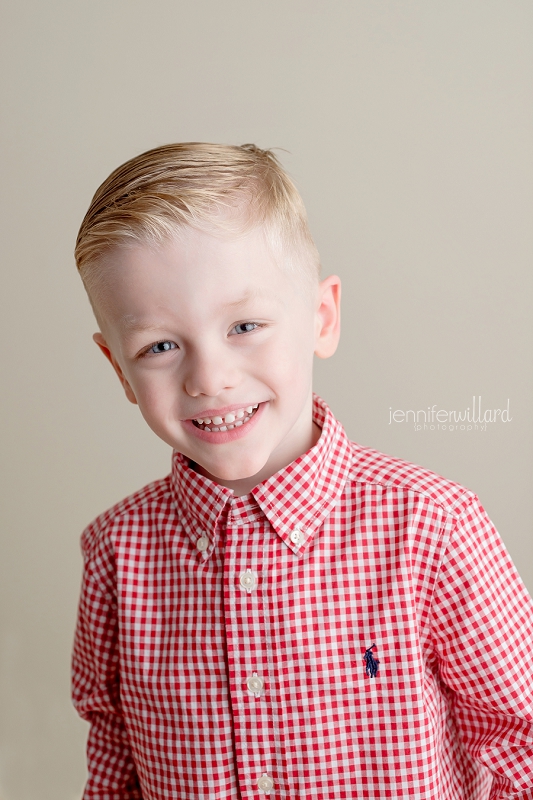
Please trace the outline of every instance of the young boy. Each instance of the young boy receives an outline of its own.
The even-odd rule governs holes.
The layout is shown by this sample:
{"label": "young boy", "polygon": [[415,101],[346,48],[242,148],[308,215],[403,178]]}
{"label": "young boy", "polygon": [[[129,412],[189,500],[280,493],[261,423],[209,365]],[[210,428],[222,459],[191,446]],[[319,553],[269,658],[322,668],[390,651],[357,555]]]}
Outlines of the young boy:
{"label": "young boy", "polygon": [[122,165],[100,186],[80,229],[75,256],[101,330],[93,338],[113,366],[131,403],[136,403],[151,429],[174,449],[172,472],[102,514],[83,534],[84,576],[73,662],[74,701],[80,714],[91,723],[88,747],[89,777],[84,797],[102,800],[206,800],[247,798],[375,798],[446,800],[516,797],[533,798],[533,606],[496,532],[473,493],[424,469],[351,443],[325,403],[312,394],[312,356],[329,357],[339,339],[340,281],[335,275],[319,282],[319,261],[299,194],[272,154],[249,144],[241,147],[191,143],[157,148]]}

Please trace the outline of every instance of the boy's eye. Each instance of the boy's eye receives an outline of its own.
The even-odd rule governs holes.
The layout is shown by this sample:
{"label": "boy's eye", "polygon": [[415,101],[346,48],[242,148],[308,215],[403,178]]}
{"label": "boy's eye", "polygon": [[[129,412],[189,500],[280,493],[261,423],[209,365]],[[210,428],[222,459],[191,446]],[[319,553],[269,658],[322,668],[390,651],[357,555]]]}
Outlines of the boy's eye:
{"label": "boy's eye", "polygon": [[155,343],[145,352],[156,354],[163,353],[176,348],[176,343],[166,340]]}
{"label": "boy's eye", "polygon": [[256,323],[250,322],[243,323],[239,323],[233,327],[232,331],[239,334],[250,332],[254,330],[260,326]]}

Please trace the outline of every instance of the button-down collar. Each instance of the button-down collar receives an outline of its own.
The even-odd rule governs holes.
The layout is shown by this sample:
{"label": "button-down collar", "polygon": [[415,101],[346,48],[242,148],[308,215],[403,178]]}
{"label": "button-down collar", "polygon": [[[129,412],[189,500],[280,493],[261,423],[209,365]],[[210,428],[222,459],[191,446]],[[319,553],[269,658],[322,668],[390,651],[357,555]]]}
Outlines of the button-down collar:
{"label": "button-down collar", "polygon": [[[184,529],[205,560],[209,557],[216,543],[217,523],[227,504],[231,503],[233,515],[244,516],[262,512],[278,535],[295,554],[301,555],[307,550],[314,536],[342,493],[352,462],[350,444],[342,426],[333,416],[326,404],[316,394],[313,399],[313,420],[322,430],[319,440],[312,448],[293,462],[254,488],[249,495],[235,498],[231,490],[214,482],[193,470],[184,455],[174,452],[172,479],[175,499]],[[198,539],[206,536],[210,542],[205,549],[198,548]]]}

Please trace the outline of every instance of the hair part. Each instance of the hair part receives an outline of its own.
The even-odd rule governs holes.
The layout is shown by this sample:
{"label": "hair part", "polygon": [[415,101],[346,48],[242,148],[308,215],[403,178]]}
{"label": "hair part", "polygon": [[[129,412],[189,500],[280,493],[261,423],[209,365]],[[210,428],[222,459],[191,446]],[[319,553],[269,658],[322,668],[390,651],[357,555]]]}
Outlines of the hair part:
{"label": "hair part", "polygon": [[256,226],[263,226],[266,240],[279,266],[315,285],[320,271],[319,255],[309,230],[304,204],[297,189],[271,150],[262,150],[252,143],[238,146],[191,142],[163,145],[136,156],[113,171],[97,190],[80,227],[75,246],[76,263],[96,315],[104,279],[102,261],[113,249],[141,244],[161,245],[188,226],[214,233],[240,235]]}

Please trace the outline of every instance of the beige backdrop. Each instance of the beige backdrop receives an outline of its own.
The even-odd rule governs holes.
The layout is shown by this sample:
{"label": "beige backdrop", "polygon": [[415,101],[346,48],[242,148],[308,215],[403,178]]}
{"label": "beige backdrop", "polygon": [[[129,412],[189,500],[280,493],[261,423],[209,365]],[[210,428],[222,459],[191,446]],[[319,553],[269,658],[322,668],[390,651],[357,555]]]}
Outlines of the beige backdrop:
{"label": "beige backdrop", "polygon": [[[98,512],[169,469],[169,451],[147,428],[90,339],[95,327],[71,254],[77,229],[95,188],[111,169],[140,151],[173,140],[203,140],[285,147],[282,159],[303,193],[326,273],[338,272],[344,280],[344,335],[336,358],[318,365],[316,386],[357,441],[427,466],[478,491],[531,589],[533,585],[531,510],[532,453],[531,284],[533,6],[529,0],[269,0],[197,0],[67,0],[4,2],[2,10],[2,246],[2,440],[3,466],[0,800],[76,800],[83,786],[85,724],[76,719],[69,700],[69,660],[81,568],[78,542],[81,530]],[[486,430],[415,430],[413,423],[390,421],[392,411],[442,410],[462,412],[471,405],[480,396],[482,409],[510,409],[511,421],[489,423]]]}

